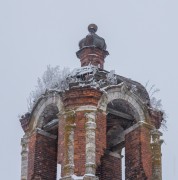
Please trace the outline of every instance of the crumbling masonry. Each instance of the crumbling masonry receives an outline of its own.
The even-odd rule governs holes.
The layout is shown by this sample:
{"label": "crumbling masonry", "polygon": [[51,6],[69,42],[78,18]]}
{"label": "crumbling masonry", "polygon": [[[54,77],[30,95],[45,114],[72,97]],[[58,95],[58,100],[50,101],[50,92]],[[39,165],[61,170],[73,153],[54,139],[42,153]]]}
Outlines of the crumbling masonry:
{"label": "crumbling masonry", "polygon": [[61,180],[82,180],[122,180],[122,158],[121,153],[123,148],[125,148],[125,180],[162,180],[161,163],[161,146],[162,140],[160,140],[161,133],[158,129],[160,128],[162,120],[162,112],[151,108],[149,95],[144,87],[139,83],[118,75],[113,72],[104,71],[104,65],[105,57],[109,54],[106,48],[105,40],[96,34],[97,26],[93,24],[88,26],[89,34],[79,42],[79,51],[76,53],[81,63],[81,67],[73,71],[66,80],[68,87],[61,91],[53,90],[47,90],[45,94],[38,99],[30,113],[27,113],[20,118],[21,125],[25,133],[21,141],[22,149],[21,176],[21,180],[57,180],[57,164],[61,164]]}

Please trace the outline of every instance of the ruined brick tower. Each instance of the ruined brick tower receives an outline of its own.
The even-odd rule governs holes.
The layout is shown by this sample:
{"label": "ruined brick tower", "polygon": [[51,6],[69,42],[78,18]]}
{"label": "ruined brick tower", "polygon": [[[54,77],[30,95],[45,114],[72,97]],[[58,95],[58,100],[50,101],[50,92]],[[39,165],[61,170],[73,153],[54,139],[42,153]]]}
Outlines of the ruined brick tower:
{"label": "ruined brick tower", "polygon": [[[57,164],[61,164],[61,180],[82,180],[122,180],[122,171],[125,171],[125,179],[130,180],[162,180],[161,163],[161,145],[162,141],[160,139],[161,133],[158,129],[160,128],[162,119],[162,112],[156,110],[151,107],[149,95],[144,87],[139,83],[118,75],[113,71],[109,72],[104,69],[104,62],[106,57],[109,53],[106,49],[106,45],[105,40],[96,34],[97,26],[93,24],[88,26],[89,34],[79,42],[79,51],[76,53],[81,63],[81,67],[69,74],[65,83],[68,85],[62,90],[46,90],[46,93],[41,96],[35,104],[31,112],[24,115],[20,118],[21,125],[25,133],[21,142],[22,147],[21,180],[57,180]],[[121,151],[125,147],[125,170],[122,170],[122,160]]]}

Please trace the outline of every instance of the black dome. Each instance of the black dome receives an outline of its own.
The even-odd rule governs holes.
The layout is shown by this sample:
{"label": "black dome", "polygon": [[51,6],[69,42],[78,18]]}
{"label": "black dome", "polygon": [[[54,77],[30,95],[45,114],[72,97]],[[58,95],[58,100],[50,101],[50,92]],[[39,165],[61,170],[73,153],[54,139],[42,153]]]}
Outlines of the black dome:
{"label": "black dome", "polygon": [[79,48],[81,49],[87,47],[96,47],[102,50],[106,50],[106,44],[104,39],[96,34],[95,33],[97,30],[98,29],[96,25],[95,24],[91,24],[88,26],[89,34],[90,35],[88,35],[83,39],[79,42]]}

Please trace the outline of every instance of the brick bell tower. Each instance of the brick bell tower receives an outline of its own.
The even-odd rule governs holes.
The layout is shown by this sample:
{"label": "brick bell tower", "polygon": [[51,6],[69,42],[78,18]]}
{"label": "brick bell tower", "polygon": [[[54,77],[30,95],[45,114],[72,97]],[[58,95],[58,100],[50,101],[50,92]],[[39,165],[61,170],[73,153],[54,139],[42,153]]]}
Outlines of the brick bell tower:
{"label": "brick bell tower", "polygon": [[[106,48],[105,40],[96,34],[97,28],[95,24],[88,25],[89,34],[79,42],[79,51],[76,53],[81,63],[81,67],[73,70],[68,76],[65,82],[68,85],[62,90],[46,90],[46,93],[41,96],[35,104],[31,112],[27,113],[20,119],[21,125],[25,133],[21,141],[22,147],[21,180],[57,180],[57,173],[61,174],[61,180],[122,180],[122,160],[121,151],[125,147],[125,179],[130,180],[162,180],[161,163],[161,142],[160,137],[162,134],[159,130],[162,119],[162,112],[152,108],[150,102],[149,96],[145,88],[139,83],[127,78],[117,75],[112,71],[109,72],[104,69],[104,59],[109,54]],[[61,172],[56,170],[59,163],[61,166]]]}

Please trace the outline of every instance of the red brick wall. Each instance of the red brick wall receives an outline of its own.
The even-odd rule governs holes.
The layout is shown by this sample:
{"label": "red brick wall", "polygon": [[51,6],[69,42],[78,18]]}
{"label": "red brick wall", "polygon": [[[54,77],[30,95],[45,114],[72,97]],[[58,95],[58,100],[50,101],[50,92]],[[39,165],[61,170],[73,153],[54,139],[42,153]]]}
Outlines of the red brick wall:
{"label": "red brick wall", "polygon": [[79,106],[90,105],[97,106],[99,100],[102,94],[103,93],[98,90],[94,89],[94,88],[85,87],[83,88],[74,88],[68,91],[67,90],[63,96],[63,101],[66,108],[71,109]]}
{"label": "red brick wall", "polygon": [[104,151],[106,148],[106,114],[99,112],[96,115],[96,126],[97,124],[96,133],[96,164],[97,166],[100,165],[100,158],[104,155]]}
{"label": "red brick wall", "polygon": [[36,138],[36,134],[34,134],[29,138],[28,147],[28,151],[29,149],[28,156],[28,180],[31,180],[33,175],[35,172],[34,173],[35,166],[34,161],[35,163],[35,156],[36,158],[35,154]]}
{"label": "red brick wall", "polygon": [[39,134],[36,133],[32,135],[29,140],[29,147],[28,166],[28,180],[31,180],[40,178],[46,180],[56,180],[57,166],[57,140],[55,139],[50,138],[40,134]]}
{"label": "red brick wall", "polygon": [[97,66],[98,66],[99,63],[100,65],[100,66],[103,70],[104,66],[104,60],[106,56],[107,54],[108,56],[108,53],[104,51],[99,49],[100,48],[86,48],[82,50],[81,50],[79,54],[78,52],[78,58],[80,58],[81,64],[81,66],[86,66],[90,64]]}
{"label": "red brick wall", "polygon": [[[79,176],[81,176],[85,174],[85,166],[86,160],[85,162],[86,156],[85,152],[86,144],[86,133],[85,126],[86,120],[85,113],[87,113],[82,111],[80,112],[76,112],[76,119],[75,121],[76,125],[74,137],[74,149],[75,147],[74,154],[75,173],[75,174]],[[99,164],[100,164],[100,159],[103,154],[104,154],[104,150],[106,147],[106,137],[105,139],[106,133],[106,115],[99,112],[96,115],[96,122],[97,126],[96,131],[96,163]]]}
{"label": "red brick wall", "polygon": [[126,168],[125,172],[126,176],[126,179],[130,180],[134,179],[141,180],[151,180],[152,178],[152,155],[150,143],[150,138],[149,129],[143,126],[141,127],[139,127],[126,135],[125,138],[125,164]]}
{"label": "red brick wall", "polygon": [[[87,110],[83,110],[85,111],[76,111],[75,122],[76,125],[74,133],[74,159],[75,169],[74,171],[77,176],[81,176],[85,174],[86,154],[85,155],[86,143],[86,131],[85,127],[86,119],[85,114],[90,111]],[[85,87],[87,88],[76,88],[68,91],[64,94],[63,99],[66,109],[74,109],[80,106],[90,105],[97,106],[99,100],[102,94],[103,93],[98,90],[93,88]],[[96,159],[97,165],[99,165],[101,156],[104,154],[104,150],[106,147],[106,116],[105,114],[101,112],[97,112],[96,117],[96,126],[97,124],[96,133]],[[60,141],[64,138],[62,134],[64,134],[64,131],[62,130],[62,126],[64,130],[64,124],[59,124],[59,136],[59,141]],[[62,158],[63,157],[59,154],[62,154],[61,150],[60,150],[59,150],[58,161],[61,162]],[[64,146],[63,141],[58,143],[59,148],[57,149],[60,149],[60,146]]]}
{"label": "red brick wall", "polygon": [[121,159],[116,157],[110,156],[112,155],[105,154],[101,159],[101,165],[98,167],[96,175],[99,177],[99,180],[122,180],[122,172],[121,167],[122,169]]}
{"label": "red brick wall", "polygon": [[85,126],[86,121],[85,118],[85,112],[77,112],[76,115],[76,119],[75,121],[76,125],[74,137],[74,158],[75,170],[74,170],[76,175],[81,176],[85,174],[85,152],[86,142],[85,133],[86,135]]}

